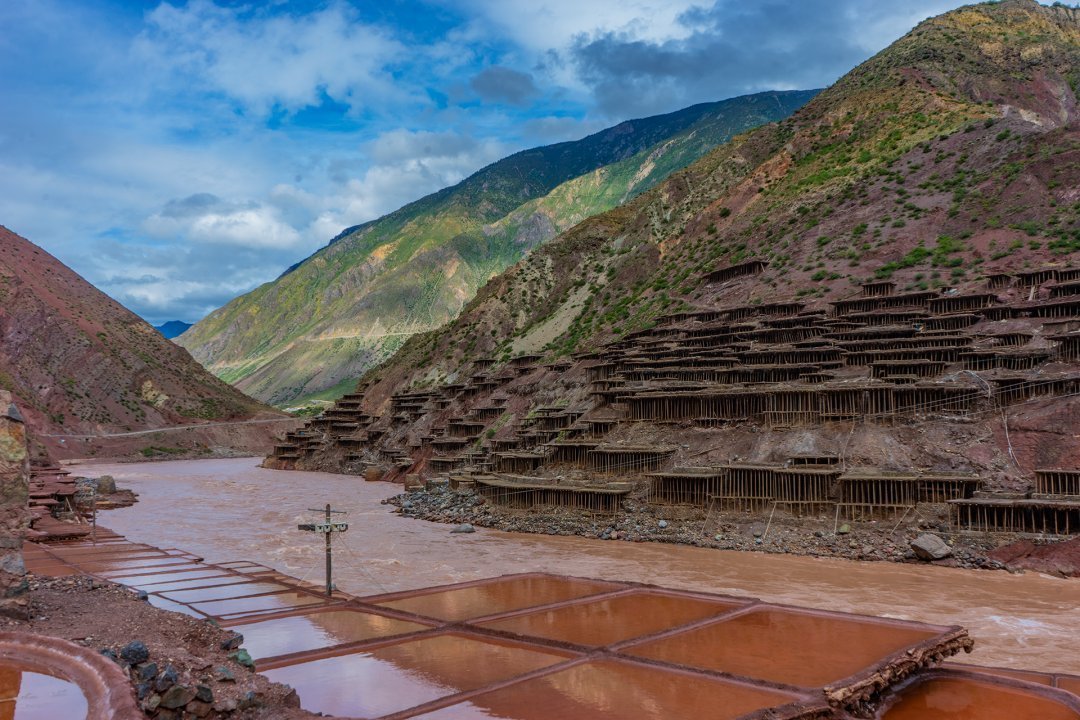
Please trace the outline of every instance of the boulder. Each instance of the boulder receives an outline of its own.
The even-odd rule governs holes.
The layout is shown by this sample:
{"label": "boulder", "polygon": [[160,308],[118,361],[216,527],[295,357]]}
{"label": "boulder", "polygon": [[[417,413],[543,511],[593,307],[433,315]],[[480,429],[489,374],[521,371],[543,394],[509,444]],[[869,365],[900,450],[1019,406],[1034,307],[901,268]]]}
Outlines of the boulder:
{"label": "boulder", "polygon": [[475,532],[474,526],[468,523],[460,524],[449,532],[453,533],[471,533]]}
{"label": "boulder", "polygon": [[97,493],[101,495],[112,494],[116,493],[117,489],[115,479],[110,475],[103,475],[97,479],[96,483],[97,487]]}
{"label": "boulder", "polygon": [[928,533],[925,533],[920,535],[910,543],[910,547],[918,558],[925,561],[931,561],[944,559],[952,555],[952,549],[939,536]]}

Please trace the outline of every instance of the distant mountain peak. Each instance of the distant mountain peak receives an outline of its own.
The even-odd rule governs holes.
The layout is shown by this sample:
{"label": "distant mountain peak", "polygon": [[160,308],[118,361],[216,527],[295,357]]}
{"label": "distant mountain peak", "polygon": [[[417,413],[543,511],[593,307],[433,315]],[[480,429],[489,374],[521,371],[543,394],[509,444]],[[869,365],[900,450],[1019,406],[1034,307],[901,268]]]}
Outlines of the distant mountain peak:
{"label": "distant mountain peak", "polygon": [[193,324],[177,320],[173,320],[154,327],[167,339],[172,339],[177,337],[187,331]]}

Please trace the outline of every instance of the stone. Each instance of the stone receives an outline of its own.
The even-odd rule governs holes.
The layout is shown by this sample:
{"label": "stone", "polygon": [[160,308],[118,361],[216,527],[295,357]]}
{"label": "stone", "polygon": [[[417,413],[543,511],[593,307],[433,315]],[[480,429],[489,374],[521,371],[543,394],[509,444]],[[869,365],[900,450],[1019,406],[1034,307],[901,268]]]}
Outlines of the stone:
{"label": "stone", "polygon": [[121,659],[125,662],[132,665],[137,665],[149,661],[149,651],[143,642],[135,640],[123,647],[119,654]]}
{"label": "stone", "polygon": [[117,492],[115,480],[112,475],[103,475],[97,479],[97,494],[113,494]]}
{"label": "stone", "polygon": [[214,704],[213,708],[215,712],[224,714],[231,713],[238,709],[238,701],[232,697]]}
{"label": "stone", "polygon": [[185,708],[186,712],[198,718],[206,717],[210,712],[213,706],[203,701],[193,700],[186,705]]}
{"label": "stone", "polygon": [[244,638],[242,634],[234,632],[232,635],[221,643],[221,650],[230,651],[238,649],[243,644]]}
{"label": "stone", "polygon": [[118,657],[115,651],[109,648],[104,648],[99,651],[101,655],[110,659],[118,663]]}
{"label": "stone", "polygon": [[216,679],[220,682],[235,682],[235,677],[231,670],[226,666],[222,665],[217,667],[215,670],[217,674]]}
{"label": "stone", "polygon": [[260,703],[260,697],[253,691],[248,691],[245,695],[239,702],[238,709],[242,710],[255,707]]}
{"label": "stone", "polygon": [[161,700],[161,696],[155,693],[149,696],[149,697],[144,704],[144,708],[151,713],[159,707]]}
{"label": "stone", "polygon": [[137,666],[137,676],[140,681],[149,681],[154,679],[158,674],[159,670],[156,663],[145,663]]}
{"label": "stone", "polygon": [[213,703],[213,693],[210,687],[205,685],[200,685],[196,687],[196,699],[205,703]]}
{"label": "stone", "polygon": [[837,534],[842,535],[849,534],[852,530],[850,524],[844,523],[846,524],[841,525],[837,531]]}
{"label": "stone", "polygon": [[910,544],[911,549],[920,560],[929,561],[940,560],[949,557],[952,553],[952,549],[939,536],[928,533],[923,533],[913,540]]}
{"label": "stone", "polygon": [[179,677],[177,671],[171,665],[167,665],[158,677],[155,683],[155,688],[159,693],[164,692],[178,682]]}
{"label": "stone", "polygon": [[167,709],[177,709],[183,707],[196,698],[196,691],[192,688],[181,685],[174,685],[162,694],[160,706]]}
{"label": "stone", "polygon": [[24,418],[16,405],[12,402],[10,402],[10,394],[6,393],[8,397],[7,408],[5,415],[7,418],[15,422],[21,423],[25,422]]}
{"label": "stone", "polygon": [[136,685],[136,692],[138,700],[142,700],[152,693],[152,685],[148,682],[141,682]]}
{"label": "stone", "polygon": [[475,531],[474,526],[468,523],[464,523],[459,525],[450,531],[452,533],[474,533]]}
{"label": "stone", "polygon": [[667,528],[669,523],[665,520],[660,520],[658,523],[658,527],[662,529]]}
{"label": "stone", "polygon": [[22,555],[22,535],[30,520],[29,502],[29,467],[26,432],[21,413],[13,403],[11,393],[0,388],[0,409],[5,413],[0,416],[0,537],[5,538],[4,546],[0,551],[0,615],[16,619],[29,619],[28,607],[17,597],[26,591],[25,570]]}
{"label": "stone", "polygon": [[[0,556],[0,573],[19,578],[23,577],[26,572],[24,561],[20,553],[7,553]],[[9,587],[5,589],[4,597],[12,597],[21,594],[22,590],[22,582],[16,579]]]}
{"label": "stone", "polygon": [[229,654],[229,658],[235,661],[239,664],[250,669],[254,669],[255,665],[253,660],[248,652],[245,649],[241,648]]}

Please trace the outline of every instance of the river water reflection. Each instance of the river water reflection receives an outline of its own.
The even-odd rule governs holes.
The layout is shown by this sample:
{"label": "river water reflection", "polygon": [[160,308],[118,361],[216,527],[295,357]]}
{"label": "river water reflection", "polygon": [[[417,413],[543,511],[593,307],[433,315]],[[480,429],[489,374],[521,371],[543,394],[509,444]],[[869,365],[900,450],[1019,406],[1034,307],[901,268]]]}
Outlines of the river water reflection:
{"label": "river water reflection", "polygon": [[1031,573],[1020,575],[996,572],[713,550],[683,546],[508,533],[479,528],[475,534],[450,534],[448,525],[403,518],[379,502],[401,491],[399,486],[342,475],[259,469],[257,458],[238,459],[95,465],[70,468],[79,475],[113,474],[120,486],[140,493],[136,506],[105,512],[99,521],[133,541],[188,550],[212,562],[248,559],[315,582],[322,579],[323,547],[313,535],[297,530],[296,524],[313,519],[308,510],[329,503],[349,511],[350,530],[335,542],[335,581],[341,589],[360,596],[527,571],[542,571],[755,597],[772,602],[969,627],[976,640],[976,651],[962,661],[1080,675],[1080,580],[1064,580]]}

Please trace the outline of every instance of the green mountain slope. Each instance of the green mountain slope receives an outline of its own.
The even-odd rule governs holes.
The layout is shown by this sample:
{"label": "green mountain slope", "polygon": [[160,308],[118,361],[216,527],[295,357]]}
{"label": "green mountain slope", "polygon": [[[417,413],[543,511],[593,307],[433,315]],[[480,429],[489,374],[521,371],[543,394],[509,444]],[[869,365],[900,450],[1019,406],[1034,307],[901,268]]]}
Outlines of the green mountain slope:
{"label": "green mountain slope", "polygon": [[[544,245],[485,286],[450,325],[410,339],[392,359],[366,377],[366,411],[384,412],[391,393],[465,380],[483,357],[502,362],[525,352],[553,358],[591,349],[653,325],[658,316],[693,308],[712,308],[797,299],[812,309],[828,310],[828,301],[857,296],[861,282],[890,278],[901,292],[955,288],[960,293],[982,291],[989,275],[1047,266],[1075,265],[1080,258],[1080,134],[1076,126],[1080,80],[1080,10],[1062,6],[1044,7],[1030,0],[1008,0],[965,7],[925,22],[823,92],[788,119],[742,135],[619,208],[588,219]],[[710,281],[708,273],[752,259],[769,263],[763,274],[720,282]]]}
{"label": "green mountain slope", "polygon": [[333,390],[389,356],[416,332],[430,330],[453,318],[485,282],[519,260],[526,252],[586,218],[624,203],[741,131],[786,117],[812,97],[815,91],[759,94],[691,107],[671,114],[627,122],[580,140],[524,151],[487,167],[457,185],[424,198],[378,220],[345,231],[328,246],[275,280],[220,308],[176,340],[213,372],[256,398],[281,405]]}

